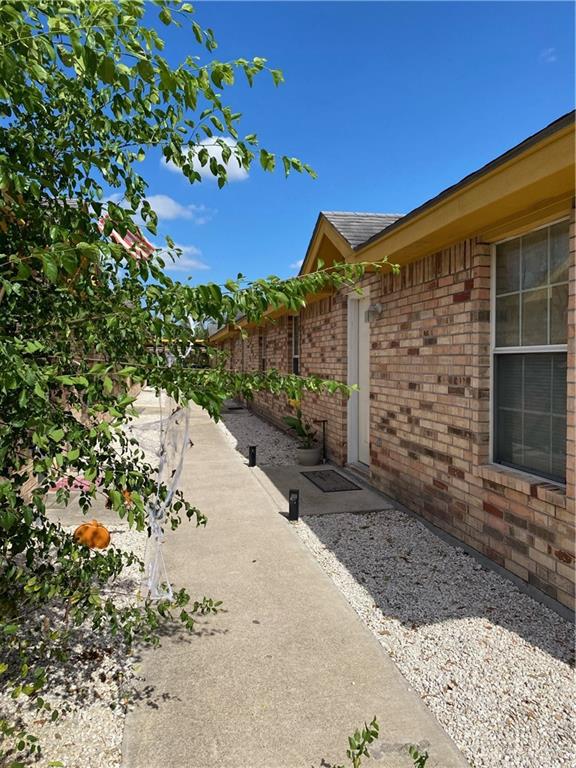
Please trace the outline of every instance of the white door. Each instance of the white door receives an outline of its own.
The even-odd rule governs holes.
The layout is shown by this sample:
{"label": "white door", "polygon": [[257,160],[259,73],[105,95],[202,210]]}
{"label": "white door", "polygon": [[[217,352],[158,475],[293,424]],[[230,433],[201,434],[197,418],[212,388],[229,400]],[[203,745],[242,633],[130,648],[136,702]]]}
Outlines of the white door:
{"label": "white door", "polygon": [[358,301],[358,375],[357,380],[359,389],[358,394],[358,461],[370,466],[370,322],[366,318],[366,314],[370,305],[370,299],[364,298]]}

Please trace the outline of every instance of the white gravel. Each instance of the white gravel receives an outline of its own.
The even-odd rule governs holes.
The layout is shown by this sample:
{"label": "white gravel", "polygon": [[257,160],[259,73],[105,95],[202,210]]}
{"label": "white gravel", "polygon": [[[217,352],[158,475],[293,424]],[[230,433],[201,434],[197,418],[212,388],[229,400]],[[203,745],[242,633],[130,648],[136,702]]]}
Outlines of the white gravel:
{"label": "white gravel", "polygon": [[394,510],[376,513],[327,515],[307,518],[294,528],[319,562],[439,720],[474,768],[573,768],[576,764],[574,704],[576,689],[570,664],[573,660],[573,630],[567,622],[462,551],[443,542],[417,520],[403,512]]}
{"label": "white gravel", "polygon": [[[50,677],[47,687],[39,693],[61,717],[51,722],[49,711],[40,713],[24,695],[15,700],[0,692],[0,715],[12,722],[19,718],[26,731],[37,737],[42,749],[41,758],[35,763],[33,757],[29,763],[40,768],[47,768],[55,764],[68,768],[118,768],[121,764],[121,748],[126,711],[131,703],[137,659],[131,655],[122,638],[80,627],[76,632],[67,660],[50,669]],[[155,394],[147,390],[139,396],[139,403],[145,410],[129,430],[139,441],[150,463],[156,465],[159,446],[159,419]],[[143,573],[137,563],[123,570],[122,576],[111,588],[103,591],[103,595],[113,595],[116,606],[121,607],[136,603]],[[118,518],[109,527],[113,546],[125,552],[131,552],[143,561],[148,538],[146,532],[137,532]],[[91,516],[99,517],[96,506]],[[76,526],[64,527],[71,533]],[[172,404],[166,398],[166,409]]]}
{"label": "white gravel", "polygon": [[[49,685],[39,695],[61,714],[55,722],[51,721],[49,712],[38,712],[25,695],[15,700],[0,693],[0,712],[11,721],[19,718],[27,731],[37,737],[42,748],[41,758],[33,764],[39,768],[46,768],[55,763],[66,768],[117,768],[121,763],[121,746],[126,708],[129,700],[134,660],[127,652],[122,640],[81,627],[77,632],[67,660],[51,671]],[[121,550],[134,552],[139,558],[143,557],[147,537],[145,533],[135,531],[120,522],[111,527],[112,544]],[[139,566],[135,564],[125,570],[111,592],[118,606],[124,606],[134,601],[141,577]]]}
{"label": "white gravel", "polygon": [[257,445],[257,465],[295,465],[295,451],[298,445],[295,438],[266,422],[248,410],[243,408],[242,410],[222,413],[222,419],[218,424],[226,438],[241,455],[247,459],[248,455],[248,446]]}
{"label": "white gravel", "polygon": [[[346,513],[303,518],[294,529],[398,666],[410,685],[418,692],[474,768],[575,768],[576,760],[574,653],[574,630],[568,622],[462,551],[442,541],[412,515],[396,510],[358,514]],[[220,427],[232,444],[246,456],[248,444],[258,444],[258,463],[294,464],[294,439],[247,411],[224,414]]]}

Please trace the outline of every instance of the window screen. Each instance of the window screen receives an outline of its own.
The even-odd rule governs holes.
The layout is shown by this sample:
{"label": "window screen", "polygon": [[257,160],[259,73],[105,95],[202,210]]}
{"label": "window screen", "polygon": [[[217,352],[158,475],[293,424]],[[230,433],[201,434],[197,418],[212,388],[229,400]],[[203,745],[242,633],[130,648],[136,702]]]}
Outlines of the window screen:
{"label": "window screen", "polygon": [[568,242],[568,222],[561,222],[551,227],[545,228],[497,246],[496,271],[496,325],[495,348],[567,344],[568,270],[569,253]]}
{"label": "window screen", "polygon": [[566,353],[537,353],[533,354],[495,355],[495,450],[499,462],[562,481],[565,474],[566,456]]}
{"label": "window screen", "polygon": [[565,479],[566,466],[566,353],[561,349],[567,342],[568,277],[569,250],[568,243],[568,222],[561,222],[498,245],[496,249],[494,358],[494,461],[561,481]]}

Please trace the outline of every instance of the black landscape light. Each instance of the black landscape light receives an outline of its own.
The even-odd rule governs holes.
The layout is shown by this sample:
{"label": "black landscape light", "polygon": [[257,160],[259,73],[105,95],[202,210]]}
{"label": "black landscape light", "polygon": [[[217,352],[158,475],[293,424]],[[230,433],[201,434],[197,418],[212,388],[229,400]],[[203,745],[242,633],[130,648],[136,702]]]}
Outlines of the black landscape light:
{"label": "black landscape light", "polygon": [[251,444],[248,448],[248,467],[252,467],[256,466],[256,450],[257,446]]}
{"label": "black landscape light", "polygon": [[294,522],[299,520],[299,489],[289,489],[289,505],[288,520]]}

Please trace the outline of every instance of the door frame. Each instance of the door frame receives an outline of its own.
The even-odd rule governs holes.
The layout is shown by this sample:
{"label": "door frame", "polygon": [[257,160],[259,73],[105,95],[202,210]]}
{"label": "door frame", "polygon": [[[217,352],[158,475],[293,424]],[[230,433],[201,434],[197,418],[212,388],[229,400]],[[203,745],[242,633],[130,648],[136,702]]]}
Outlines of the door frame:
{"label": "door frame", "polygon": [[[347,306],[347,384],[352,385],[358,385],[359,371],[359,358],[358,341],[360,321],[359,312],[360,300],[369,298],[369,293],[365,290],[363,295],[349,295]],[[347,408],[347,464],[359,464],[359,392],[355,390],[348,399]]]}

